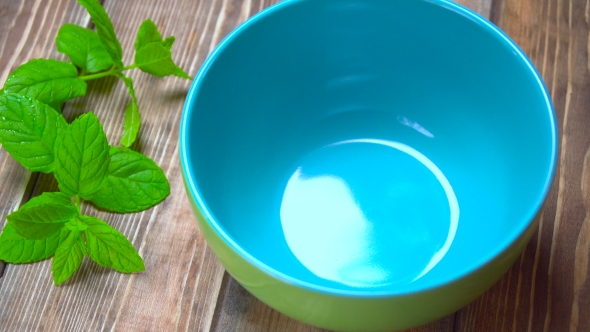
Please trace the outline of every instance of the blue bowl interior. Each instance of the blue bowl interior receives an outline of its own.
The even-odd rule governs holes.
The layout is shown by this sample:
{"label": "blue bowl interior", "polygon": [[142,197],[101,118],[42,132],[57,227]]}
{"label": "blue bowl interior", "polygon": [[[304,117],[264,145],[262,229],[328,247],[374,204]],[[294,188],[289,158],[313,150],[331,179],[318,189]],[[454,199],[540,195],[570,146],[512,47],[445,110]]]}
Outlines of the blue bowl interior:
{"label": "blue bowl interior", "polygon": [[556,146],[555,117],[542,82],[524,55],[499,30],[460,6],[442,1],[324,0],[320,1],[286,1],[254,17],[225,39],[203,66],[187,99],[181,134],[184,168],[194,185],[191,189],[216,230],[240,253],[267,272],[309,287],[339,291],[366,291],[391,294],[421,290],[448,282],[477,268],[505,249],[527,226],[544,199],[553,172]]}

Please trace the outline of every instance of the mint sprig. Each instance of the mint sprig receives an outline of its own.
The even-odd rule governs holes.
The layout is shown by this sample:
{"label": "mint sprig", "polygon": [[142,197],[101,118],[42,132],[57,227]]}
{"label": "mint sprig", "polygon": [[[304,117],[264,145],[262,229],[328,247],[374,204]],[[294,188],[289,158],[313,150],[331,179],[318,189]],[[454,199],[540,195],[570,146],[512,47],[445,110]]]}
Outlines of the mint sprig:
{"label": "mint sprig", "polygon": [[130,147],[135,141],[137,137],[140,127],[141,117],[138,108],[137,101],[133,85],[133,81],[131,78],[127,77],[122,74],[117,75],[120,77],[127,87],[131,98],[130,102],[126,108],[124,120],[123,130],[123,134],[121,140],[121,145],[126,147]]}
{"label": "mint sprig", "polygon": [[20,66],[13,72],[9,76],[4,86],[4,91],[17,93],[32,98],[47,104],[59,104],[74,98],[86,95],[87,83],[79,77],[77,69],[73,64],[50,59],[34,59]]}
{"label": "mint sprig", "polygon": [[106,47],[102,42],[96,32],[73,24],[65,24],[60,29],[56,41],[58,51],[67,55],[74,64],[81,69],[83,73],[95,73],[112,67],[114,63]]}
{"label": "mint sprig", "polygon": [[16,160],[29,170],[37,172],[51,172],[54,168],[54,156],[53,152],[58,135],[62,133],[67,126],[65,119],[51,107],[38,101],[25,96],[5,91],[0,97],[0,142],[6,151]]}
{"label": "mint sprig", "polygon": [[4,226],[1,236],[0,234],[0,260],[10,262],[15,264],[36,262],[50,258],[55,252],[59,244],[60,232],[56,232],[43,239],[35,240],[27,239],[20,235],[19,235],[14,226],[10,222]]}
{"label": "mint sprig", "polygon": [[[155,162],[143,155],[130,149],[110,146],[110,162],[107,176],[104,183],[98,191],[93,196],[92,201],[98,206],[108,210],[122,213],[137,212],[145,209],[159,203],[169,195],[170,191],[170,187],[165,175],[161,168],[157,166]],[[117,197],[116,201],[111,197]]]}
{"label": "mint sprig", "polygon": [[135,54],[135,64],[144,72],[160,77],[171,75],[189,79],[191,78],[179,67],[174,63],[171,57],[171,48],[176,38],[172,36],[163,40],[156,26],[152,21],[148,19],[142,23],[138,32],[135,44],[136,53]]}
{"label": "mint sprig", "polygon": [[108,15],[100,3],[96,0],[78,0],[78,3],[84,7],[88,12],[96,28],[97,34],[99,38],[103,43],[115,64],[121,67],[123,66],[122,61],[122,56],[123,54],[121,45],[115,33],[113,25]]}
{"label": "mint sprig", "polygon": [[20,209],[8,215],[7,219],[20,235],[27,239],[36,240],[45,238],[58,231],[69,221],[73,219],[78,213],[74,205],[69,201],[61,200],[65,195],[61,193],[44,193],[41,195],[33,198],[27,203],[20,207]]}
{"label": "mint sprig", "polygon": [[78,270],[82,262],[84,256],[84,252],[82,248],[83,242],[79,231],[72,231],[64,228],[62,237],[65,237],[60,243],[55,252],[52,264],[52,272],[55,284],[59,285],[72,276],[74,272]]}
{"label": "mint sprig", "polygon": [[61,191],[71,196],[78,195],[85,199],[89,199],[93,193],[97,191],[101,185],[107,172],[110,158],[108,152],[108,144],[106,135],[97,117],[92,113],[86,113],[72,122],[64,132],[62,136],[58,138],[55,149],[55,167],[54,174],[58,182]]}
{"label": "mint sprig", "polygon": [[83,217],[83,222],[89,226],[83,231],[87,241],[90,257],[101,266],[110,267],[122,273],[131,273],[145,270],[144,262],[134,249],[131,243],[123,235],[103,221],[93,217]]}
{"label": "mint sprig", "polygon": [[[80,266],[85,256],[102,266],[110,267],[122,273],[131,273],[145,270],[144,262],[129,240],[122,234],[102,220],[82,214],[83,203],[87,200],[102,209],[118,213],[138,212],[156,206],[170,194],[170,186],[162,169],[145,155],[131,149],[139,134],[141,120],[133,80],[121,72],[135,68],[159,77],[173,75],[189,79],[188,75],[173,62],[170,51],[175,39],[173,36],[163,39],[155,24],[149,18],[140,26],[135,45],[135,63],[125,66],[122,61],[123,50],[117,38],[111,20],[97,0],[77,0],[88,10],[97,32],[71,24],[63,25],[56,38],[57,49],[68,56],[71,62],[65,62],[49,59],[34,59],[18,67],[8,78],[0,94],[0,143],[15,160],[32,172],[54,173],[60,191],[43,193],[31,199],[17,210],[7,216],[7,222],[0,236],[0,260],[17,264],[33,262],[53,257],[52,270],[54,282],[59,285],[71,277]],[[119,146],[110,146],[100,121],[92,112],[82,114],[69,125],[59,112],[61,103],[86,94],[86,81],[113,75],[121,79],[127,88],[131,100],[124,112],[123,134]]]}

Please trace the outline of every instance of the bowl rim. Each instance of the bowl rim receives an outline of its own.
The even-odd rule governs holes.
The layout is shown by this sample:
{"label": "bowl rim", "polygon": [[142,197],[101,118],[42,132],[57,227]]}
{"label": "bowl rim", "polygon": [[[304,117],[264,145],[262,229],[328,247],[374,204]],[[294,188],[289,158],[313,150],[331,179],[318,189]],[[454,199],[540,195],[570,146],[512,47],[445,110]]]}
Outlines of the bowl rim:
{"label": "bowl rim", "polygon": [[279,271],[263,263],[240,246],[217,221],[213,216],[203,198],[200,190],[192,174],[193,165],[188,155],[190,143],[187,138],[190,131],[189,122],[192,113],[191,109],[200,88],[202,79],[218,56],[240,33],[256,22],[276,12],[298,3],[307,2],[311,0],[283,0],[257,13],[233,29],[215,48],[208,56],[202,65],[194,79],[188,92],[183,108],[180,125],[179,140],[179,153],[181,168],[188,194],[202,214],[206,222],[223,242],[249,264],[273,278],[285,283],[300,287],[309,291],[322,293],[327,295],[360,298],[380,298],[406,296],[438,289],[468,277],[496,259],[524,234],[534,219],[542,209],[552,184],[557,166],[557,159],[559,146],[558,127],[555,111],[548,91],[541,76],[529,58],[515,42],[498,27],[474,11],[450,0],[419,0],[446,8],[477,23],[480,27],[500,39],[505,47],[512,50],[517,56],[528,68],[543,95],[551,129],[551,160],[541,192],[539,191],[535,200],[536,204],[530,206],[525,217],[518,221],[519,226],[509,233],[489,252],[483,256],[457,276],[416,289],[404,290],[385,290],[371,287],[352,289],[345,289],[322,286],[293,277]]}

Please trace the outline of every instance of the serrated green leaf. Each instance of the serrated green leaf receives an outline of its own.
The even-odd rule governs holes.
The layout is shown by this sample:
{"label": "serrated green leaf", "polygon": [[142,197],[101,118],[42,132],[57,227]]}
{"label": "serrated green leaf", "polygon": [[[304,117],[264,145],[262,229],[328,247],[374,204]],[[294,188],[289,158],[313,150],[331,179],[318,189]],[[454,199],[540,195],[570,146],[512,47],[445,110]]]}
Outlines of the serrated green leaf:
{"label": "serrated green leaf", "polygon": [[30,240],[36,240],[45,238],[61,229],[65,223],[73,219],[78,213],[77,209],[72,205],[70,200],[61,193],[51,193],[47,192],[33,198],[17,210],[6,217],[8,221],[21,236]]}
{"label": "serrated green leaf", "polygon": [[43,239],[35,240],[29,240],[19,235],[10,222],[4,226],[1,236],[0,234],[0,260],[14,264],[27,263],[44,260],[52,256],[59,244],[60,240],[60,232],[56,232]]}
{"label": "serrated green leaf", "polygon": [[162,42],[162,37],[159,32],[155,23],[151,20],[147,18],[141,25],[138,31],[135,44],[135,50],[138,51],[143,47],[148,44],[154,42]]}
{"label": "serrated green leaf", "polygon": [[133,86],[133,82],[132,79],[121,74],[117,76],[119,76],[124,82],[128,89],[129,93],[131,97],[131,101],[128,105],[126,109],[124,120],[123,129],[123,133],[120,144],[126,147],[130,147],[135,141],[137,137],[140,127],[141,119]]}
{"label": "serrated green leaf", "polygon": [[42,206],[47,204],[62,205],[60,206],[70,207],[75,209],[75,205],[69,196],[61,192],[44,192],[40,195],[32,198],[20,208],[30,208]]}
{"label": "serrated green leaf", "polygon": [[173,36],[169,36],[171,37],[167,37],[162,43],[163,46],[169,50],[170,50],[172,46],[175,41],[175,37]]}
{"label": "serrated green leaf", "polygon": [[176,68],[173,73],[173,75],[174,75],[181,78],[190,79],[188,80],[193,79],[179,67],[176,67]]}
{"label": "serrated green leaf", "polygon": [[73,24],[65,24],[60,29],[56,38],[57,50],[67,55],[75,65],[90,73],[96,72],[107,69],[113,65],[113,61],[107,49],[98,36],[96,32]]}
{"label": "serrated green leaf", "polygon": [[83,6],[88,12],[96,28],[98,36],[106,47],[114,63],[123,68],[122,59],[122,49],[120,43],[117,38],[111,20],[102,6],[97,0],[78,0],[79,4]]}
{"label": "serrated green leaf", "polygon": [[65,227],[73,231],[84,231],[87,227],[87,225],[83,222],[82,221],[80,217],[77,217],[72,219],[65,224]]}
{"label": "serrated green leaf", "polygon": [[78,270],[82,262],[84,255],[82,247],[84,245],[80,236],[80,232],[76,231],[69,231],[69,232],[63,241],[59,245],[56,250],[52,262],[52,271],[54,282],[57,286],[62,283],[73,275],[74,272]]}
{"label": "serrated green leaf", "polygon": [[87,85],[85,81],[77,77],[78,73],[76,68],[73,64],[66,62],[62,62],[50,59],[34,59],[18,67],[8,78],[5,83],[4,89],[9,92],[13,92],[33,98],[47,104],[62,103],[66,101],[86,94]]}
{"label": "serrated green leaf", "polygon": [[92,113],[86,113],[75,120],[57,141],[55,151],[55,167],[54,174],[59,184],[60,191],[72,196],[77,194],[86,199],[90,199],[92,194],[98,190],[104,179],[107,173],[110,159],[107,139],[102,127],[97,117]]}
{"label": "serrated green leaf", "polygon": [[183,78],[192,79],[185,72],[174,63],[171,57],[171,48],[175,40],[174,36],[167,37],[164,41],[156,26],[150,19],[143,22],[138,32],[135,44],[136,53],[135,56],[135,64],[144,72],[160,77],[174,75]]}
{"label": "serrated green leaf", "polygon": [[139,132],[141,121],[141,117],[135,102],[131,101],[128,105],[125,112],[123,128],[123,134],[121,138],[121,145],[126,147],[130,147],[135,141]]}
{"label": "serrated green leaf", "polygon": [[48,106],[56,111],[56,112],[61,113],[62,111],[61,106],[62,108],[62,103],[51,103],[53,104],[48,104]]}
{"label": "serrated green leaf", "polygon": [[171,50],[161,43],[151,43],[146,45],[136,52],[135,57],[135,64],[143,71],[155,76],[162,77],[170,75],[174,75],[185,78],[191,78],[187,74],[174,63],[171,57]]}
{"label": "serrated green leaf", "polygon": [[10,222],[17,232],[20,235],[24,238],[30,240],[38,240],[46,238],[59,231],[64,227],[65,223],[36,223],[18,220]]}
{"label": "serrated green leaf", "polygon": [[170,50],[175,40],[175,36],[170,36],[163,40],[161,35],[158,30],[154,22],[147,18],[141,25],[136,38],[135,47],[136,52],[145,46],[151,43],[158,43],[162,45],[166,49]]}
{"label": "serrated green leaf", "polygon": [[147,157],[130,149],[110,146],[110,150],[111,160],[107,177],[103,185],[91,200],[98,206],[111,211],[123,213],[142,211],[151,207],[159,203],[169,195],[170,191],[170,186],[163,171],[157,164]]}
{"label": "serrated green leaf", "polygon": [[172,75],[176,67],[171,57],[171,52],[160,43],[151,43],[144,46],[135,53],[135,64],[144,72],[160,77]]}
{"label": "serrated green leaf", "polygon": [[101,266],[110,267],[120,272],[127,273],[139,272],[145,270],[144,262],[132,245],[122,234],[103,221],[93,217],[83,216],[83,221],[89,226],[85,231],[85,235],[88,246],[90,257]]}
{"label": "serrated green leaf", "polygon": [[47,105],[33,99],[13,93],[0,94],[0,142],[13,158],[26,168],[34,172],[51,172],[54,168],[54,149],[57,136],[65,131],[67,124],[61,115]]}
{"label": "serrated green leaf", "polygon": [[83,242],[83,239],[81,243],[80,242],[80,247],[82,250],[82,252],[85,257],[89,257],[90,259],[90,254],[88,250],[88,248],[86,244],[86,243]]}

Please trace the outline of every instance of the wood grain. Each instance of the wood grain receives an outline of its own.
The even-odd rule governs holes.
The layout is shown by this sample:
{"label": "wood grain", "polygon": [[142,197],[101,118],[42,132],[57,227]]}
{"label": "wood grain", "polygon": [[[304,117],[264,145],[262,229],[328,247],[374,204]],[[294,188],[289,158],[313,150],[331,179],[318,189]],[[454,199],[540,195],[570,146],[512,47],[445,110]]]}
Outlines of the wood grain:
{"label": "wood grain", "polygon": [[589,45],[590,6],[588,0],[503,0],[498,8],[497,22],[523,49],[532,59],[540,71],[550,91],[559,120],[560,138],[559,166],[546,206],[539,230],[519,260],[502,280],[474,303],[458,314],[456,327],[458,331],[590,331],[590,285],[588,281],[588,253],[590,249],[590,194],[589,190],[590,134],[590,88]]}
{"label": "wood grain", "polygon": [[491,14],[492,5],[494,1],[495,0],[458,0],[454,1],[465,6],[478,13],[482,16],[489,19]]}

